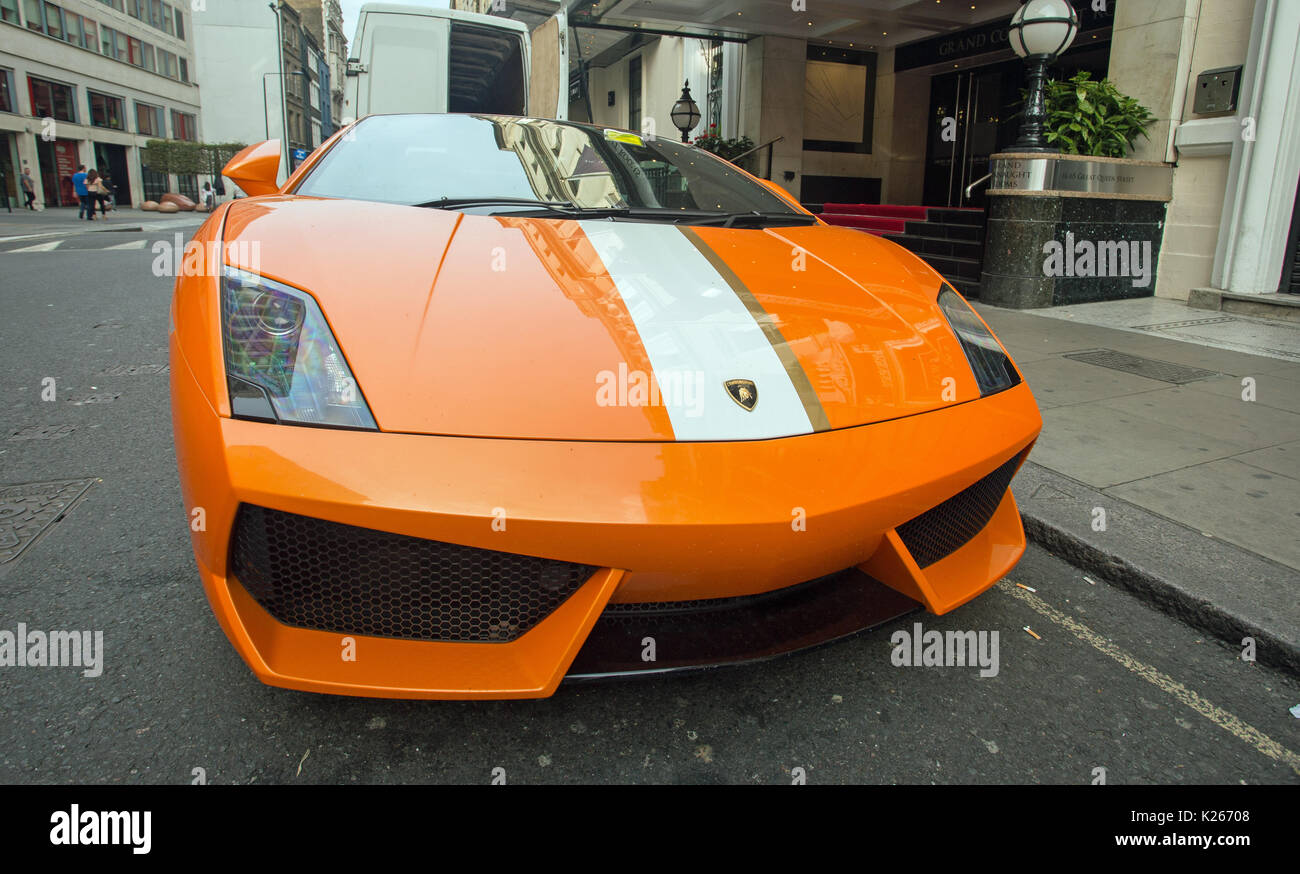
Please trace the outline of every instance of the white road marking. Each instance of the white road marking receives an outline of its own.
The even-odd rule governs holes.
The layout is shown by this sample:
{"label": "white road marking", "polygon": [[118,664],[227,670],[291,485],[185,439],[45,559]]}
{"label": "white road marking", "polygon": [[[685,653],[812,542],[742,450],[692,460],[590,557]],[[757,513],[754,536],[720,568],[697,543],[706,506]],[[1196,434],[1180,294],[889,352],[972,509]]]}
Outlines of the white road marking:
{"label": "white road marking", "polygon": [[137,240],[131,242],[110,246],[104,247],[98,251],[126,250],[137,250],[142,249],[147,245],[147,240]]}
{"label": "white road marking", "polygon": [[34,245],[18,249],[9,250],[9,254],[18,253],[48,252],[56,249],[65,241],[62,239]]}
{"label": "white road marking", "polygon": [[1111,658],[1133,673],[1155,686],[1265,755],[1287,765],[1300,775],[1300,755],[1288,749],[1233,714],[1208,701],[1173,678],[1138,660],[1086,626],[1049,605],[1039,597],[1015,586],[1009,579],[997,584],[998,589],[1020,600],[1042,616],[1072,633],[1075,637]]}
{"label": "white road marking", "polygon": [[[661,385],[674,375],[703,374],[701,409],[668,404],[667,408],[677,441],[767,439],[813,432],[799,395],[767,335],[731,287],[676,226],[634,222],[582,221],[581,225],[625,303]],[[748,412],[729,398],[723,383],[730,379],[749,379],[757,385],[758,403]]]}

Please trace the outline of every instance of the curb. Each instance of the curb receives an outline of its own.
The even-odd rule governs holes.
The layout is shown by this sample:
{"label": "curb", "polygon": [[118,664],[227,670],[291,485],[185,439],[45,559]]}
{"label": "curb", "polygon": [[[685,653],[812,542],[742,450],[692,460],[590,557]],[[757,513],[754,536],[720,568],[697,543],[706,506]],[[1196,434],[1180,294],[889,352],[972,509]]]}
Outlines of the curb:
{"label": "curb", "polygon": [[[1028,461],[1014,484],[1028,490],[1021,504],[1021,519],[1028,539],[1079,569],[1127,591],[1165,613],[1240,650],[1244,636],[1256,639],[1256,660],[1300,677],[1300,614],[1295,593],[1300,590],[1300,572],[1091,489]],[[1067,518],[1048,501],[1058,495],[1068,495],[1075,508],[1103,506],[1119,525],[1145,526],[1141,536],[1105,535],[1118,544],[1103,544],[1089,526]]]}

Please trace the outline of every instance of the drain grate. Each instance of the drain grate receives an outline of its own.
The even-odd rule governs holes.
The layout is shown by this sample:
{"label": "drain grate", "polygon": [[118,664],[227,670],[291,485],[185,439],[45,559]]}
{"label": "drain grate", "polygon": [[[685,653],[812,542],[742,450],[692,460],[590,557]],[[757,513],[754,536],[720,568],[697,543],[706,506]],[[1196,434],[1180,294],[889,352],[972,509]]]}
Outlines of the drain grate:
{"label": "drain grate", "polygon": [[90,479],[30,483],[17,485],[0,485],[0,565],[12,561],[44,534],[47,528],[62,517],[86,492],[94,480]]}
{"label": "drain grate", "polygon": [[1192,319],[1155,324],[1134,326],[1138,330],[1158,331],[1212,324],[1219,324],[1240,321],[1233,317],[1205,317],[1207,318]]}
{"label": "drain grate", "polygon": [[11,441],[44,440],[61,438],[73,432],[77,426],[70,424],[60,424],[58,425],[47,425],[27,426],[15,432],[7,438]]}
{"label": "drain grate", "polygon": [[1218,376],[1219,372],[1169,362],[1135,356],[1109,349],[1100,349],[1066,354],[1062,357],[1173,384],[1182,384]]}

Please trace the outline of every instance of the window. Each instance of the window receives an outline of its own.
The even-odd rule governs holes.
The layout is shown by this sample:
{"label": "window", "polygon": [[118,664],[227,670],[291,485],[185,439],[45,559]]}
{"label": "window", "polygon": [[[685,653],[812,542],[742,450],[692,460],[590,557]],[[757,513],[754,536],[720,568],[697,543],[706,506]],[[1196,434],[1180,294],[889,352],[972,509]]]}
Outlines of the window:
{"label": "window", "polygon": [[136,109],[137,134],[159,138],[166,138],[164,115],[162,108],[137,101],[135,105]]}
{"label": "window", "polygon": [[44,31],[42,7],[42,0],[24,0],[24,7],[26,24],[27,28],[37,31]]}
{"label": "window", "polygon": [[82,41],[82,20],[80,16],[72,13],[64,12],[65,33],[65,37],[68,42],[74,45],[80,46]]}
{"label": "window", "polygon": [[7,69],[0,69],[0,111],[13,113],[17,112],[17,108],[12,77],[12,71]]}
{"label": "window", "polygon": [[62,23],[62,10],[53,4],[48,2],[44,4],[46,21],[45,22],[45,32],[52,37],[59,39],[63,39],[64,35],[64,31]]}
{"label": "window", "polygon": [[100,30],[101,48],[102,54],[108,57],[115,58],[116,54],[114,48],[116,31],[109,27],[105,26]]}
{"label": "window", "polygon": [[18,0],[0,0],[0,20],[7,21],[15,24],[19,22],[18,5]]}
{"label": "window", "polygon": [[75,110],[74,89],[70,86],[28,76],[33,116],[41,118],[50,117],[63,121],[77,122]]}
{"label": "window", "polygon": [[157,51],[158,59],[158,72],[170,78],[177,78],[177,56],[158,47]]}
{"label": "window", "polygon": [[90,122],[92,126],[102,127],[126,131],[124,101],[120,98],[109,96],[88,90],[90,109]]}
{"label": "window", "polygon": [[629,111],[628,130],[639,131],[641,127],[642,115],[642,64],[640,56],[629,61],[628,74],[628,95]]}
{"label": "window", "polygon": [[197,130],[196,119],[194,114],[182,113],[172,109],[171,120],[174,138],[178,140],[186,140],[193,141],[197,140]]}
{"label": "window", "polygon": [[135,38],[128,37],[128,55],[124,59],[133,65],[138,66],[143,66],[142,47],[141,41]]}
{"label": "window", "polygon": [[146,166],[142,166],[142,180],[145,200],[157,201],[167,192],[169,187],[167,175],[151,170]]}
{"label": "window", "polygon": [[128,38],[123,32],[116,32],[115,37],[115,46],[116,54],[115,56],[118,60],[127,61],[129,56],[128,51]]}
{"label": "window", "polygon": [[196,202],[200,199],[198,183],[196,175],[190,174],[188,175],[177,175],[178,192]]}
{"label": "window", "polygon": [[88,19],[83,19],[83,30],[82,47],[97,52],[99,51],[99,46],[96,23]]}
{"label": "window", "polygon": [[184,16],[181,8],[174,9],[175,30],[175,34],[178,38],[183,40],[185,39]]}
{"label": "window", "polygon": [[182,82],[189,83],[188,67],[188,63],[186,58],[180,56],[179,61],[179,75]]}
{"label": "window", "polygon": [[173,11],[171,5],[162,4],[161,7],[161,28],[165,33],[174,34]]}
{"label": "window", "polygon": [[156,72],[156,65],[155,48],[147,43],[142,44],[143,56],[143,68],[151,72]]}

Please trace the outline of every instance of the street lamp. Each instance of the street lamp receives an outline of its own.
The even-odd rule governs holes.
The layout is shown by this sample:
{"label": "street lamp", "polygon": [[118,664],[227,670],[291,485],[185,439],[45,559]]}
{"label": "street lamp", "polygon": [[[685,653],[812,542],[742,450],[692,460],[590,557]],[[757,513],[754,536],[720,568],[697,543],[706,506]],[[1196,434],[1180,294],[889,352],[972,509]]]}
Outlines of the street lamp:
{"label": "street lamp", "polygon": [[1028,68],[1028,93],[1018,140],[1015,145],[1016,151],[1053,152],[1057,150],[1045,144],[1042,136],[1047,114],[1045,98],[1045,86],[1048,66],[1071,45],[1079,29],[1078,15],[1068,0],[1026,0],[1013,16],[1009,30],[1008,37],[1016,54],[1025,60]]}
{"label": "street lamp", "polygon": [[673,124],[682,132],[682,143],[689,143],[688,132],[696,126],[701,118],[701,114],[697,103],[692,99],[689,88],[689,81],[686,80],[681,96],[673,106],[670,115]]}

